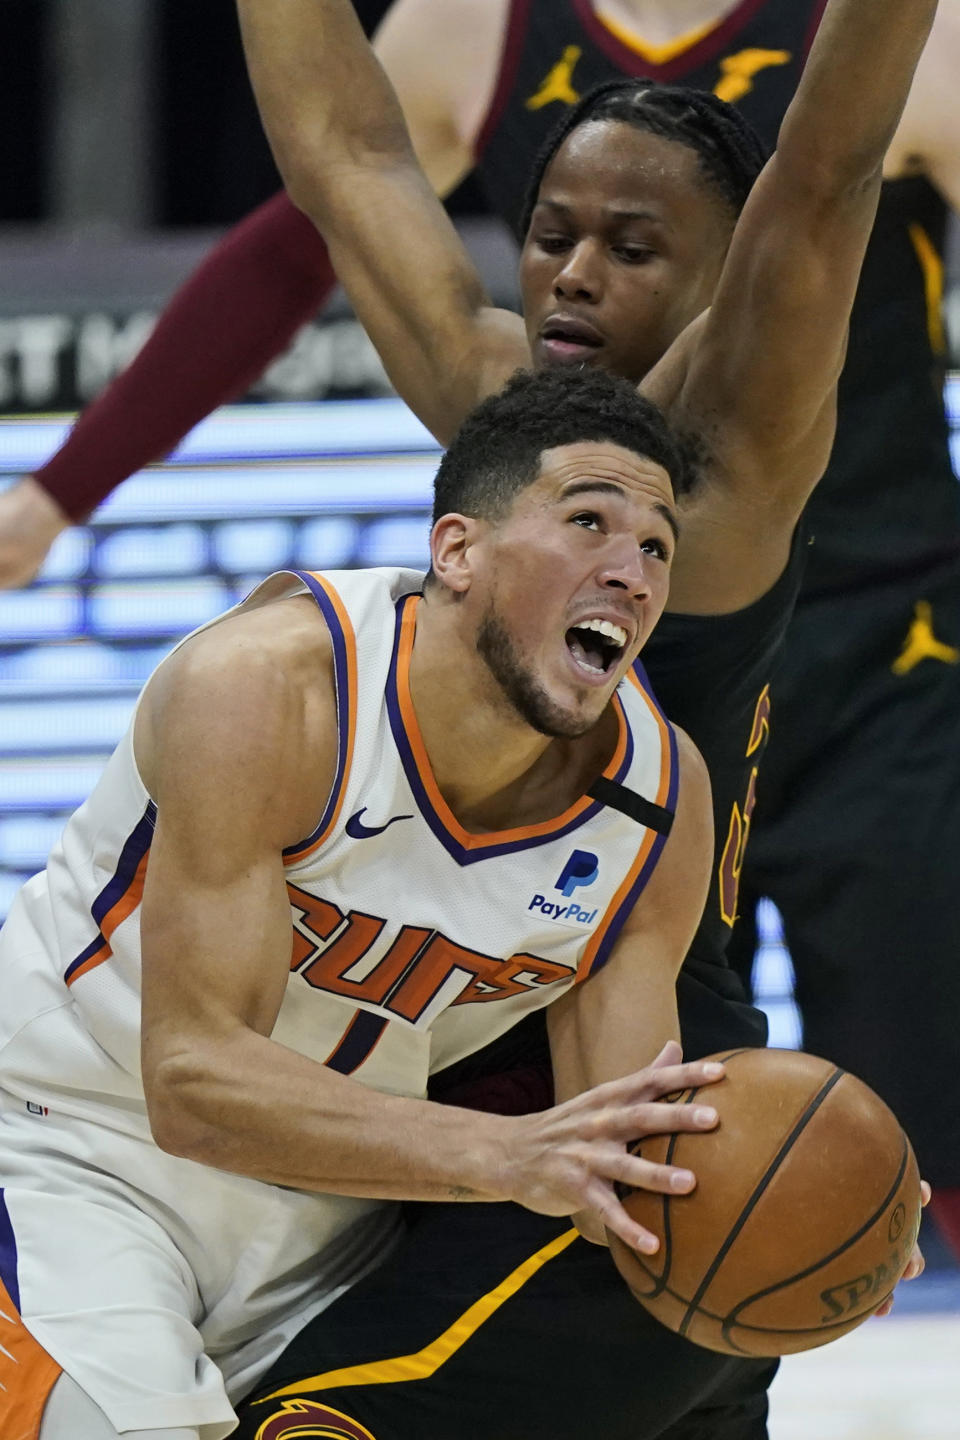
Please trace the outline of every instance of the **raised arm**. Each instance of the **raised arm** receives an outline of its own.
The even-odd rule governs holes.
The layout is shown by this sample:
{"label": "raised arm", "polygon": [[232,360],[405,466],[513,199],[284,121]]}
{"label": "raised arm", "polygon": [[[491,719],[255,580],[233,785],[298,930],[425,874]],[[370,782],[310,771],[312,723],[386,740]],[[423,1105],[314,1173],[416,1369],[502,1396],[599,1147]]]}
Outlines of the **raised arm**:
{"label": "raised arm", "polygon": [[292,199],[312,219],[326,239],[334,266],[396,387],[442,442],[449,439],[465,413],[529,358],[520,318],[489,306],[478,275],[417,162],[396,95],[364,37],[352,6],[345,0],[237,0],[251,78],[274,155]]}
{"label": "raised arm", "polygon": [[[672,420],[697,434],[707,483],[701,505],[692,507],[672,584],[672,602],[682,609],[729,596],[719,575],[715,597],[704,586],[719,531],[727,541],[726,565],[742,575],[741,592],[727,608],[747,603],[768,588],[784,566],[793,525],[828,460],[834,431],[836,384],[844,359],[849,316],[878,200],[885,154],[894,135],[936,10],[936,0],[830,0],[800,85],[784,119],[776,151],[756,183],[736,227],[711,310],[680,340],[685,352],[676,393],[666,396]],[[663,379],[651,376],[653,398]]]}

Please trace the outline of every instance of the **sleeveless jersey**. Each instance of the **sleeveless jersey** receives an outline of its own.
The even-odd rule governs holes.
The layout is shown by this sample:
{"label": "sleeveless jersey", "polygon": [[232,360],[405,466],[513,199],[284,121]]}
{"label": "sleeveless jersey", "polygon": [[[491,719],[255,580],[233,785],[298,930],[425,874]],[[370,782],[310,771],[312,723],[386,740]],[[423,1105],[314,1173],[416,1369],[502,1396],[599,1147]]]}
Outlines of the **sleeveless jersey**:
{"label": "sleeveless jersey", "polygon": [[[809,526],[814,542],[808,559],[806,591],[813,592],[882,580],[930,567],[960,555],[960,506],[951,464],[942,384],[946,350],[942,312],[942,257],[947,213],[945,202],[924,178],[886,182],[852,320],[849,353],[840,388],[838,434],[831,464],[808,506]],[[720,23],[663,47],[643,47],[641,40],[616,33],[597,18],[588,0],[512,0],[497,84],[476,144],[479,174],[492,208],[516,229],[535,156],[568,107],[595,84],[623,76],[648,76],[657,81],[711,90],[738,105],[771,147],[799,77],[826,0],[742,0]]]}
{"label": "sleeveless jersey", "polygon": [[[422,577],[406,570],[271,576],[239,609],[275,602],[281,624],[285,596],[312,594],[334,639],[339,748],[335,783],[315,831],[284,854],[292,924],[290,976],[273,1034],[277,1042],[385,1092],[423,1095],[429,1073],[477,1049],[603,965],[630,910],[654,872],[675,807],[678,782],[676,738],[643,680],[633,675],[613,699],[619,734],[613,757],[590,791],[554,820],[477,836],[460,827],[434,782],[410,697],[408,677]],[[139,911],[157,810],[137,774],[130,727],[91,796],[70,821],[43,874],[26,884],[14,903],[0,942],[5,1003],[0,1025],[0,1084],[25,1098],[80,1115],[112,1108],[111,1124],[142,1130],[144,1115],[139,1063],[141,961]],[[225,934],[224,963],[229,964],[230,935]]]}

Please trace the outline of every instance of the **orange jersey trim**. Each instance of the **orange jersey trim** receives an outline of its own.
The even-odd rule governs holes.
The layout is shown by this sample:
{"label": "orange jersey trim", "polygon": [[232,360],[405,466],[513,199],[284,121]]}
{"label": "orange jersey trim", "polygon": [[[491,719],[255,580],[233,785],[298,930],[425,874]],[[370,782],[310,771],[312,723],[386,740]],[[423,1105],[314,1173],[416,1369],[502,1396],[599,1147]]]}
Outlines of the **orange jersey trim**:
{"label": "orange jersey trim", "polygon": [[337,773],[319,825],[312,834],[284,851],[284,865],[293,865],[312,854],[323,845],[335,827],[342,809],[355,748],[357,717],[358,673],[356,637],[352,622],[340,596],[326,578],[319,572],[297,572],[305,580],[327,623],[333,644],[334,652],[339,738]]}
{"label": "orange jersey trim", "polygon": [[42,1415],[51,1391],[61,1373],[61,1366],[43,1349],[24,1324],[10,1294],[0,1280],[0,1433],[4,1440],[38,1440]]}
{"label": "orange jersey trim", "polygon": [[[548,837],[570,825],[598,803],[587,795],[583,796],[559,816],[531,825],[477,835],[464,829],[453,814],[437,787],[416,716],[409,687],[409,670],[415,634],[418,595],[407,597],[403,605],[395,678],[398,704],[409,750],[425,793],[439,820],[450,835],[464,850],[470,851]],[[618,738],[613,756],[603,772],[605,777],[615,778],[624,762],[629,741],[629,729],[621,702],[615,694],[612,701],[618,720]]]}
{"label": "orange jersey trim", "polygon": [[[619,928],[623,908],[651,859],[655,847],[662,849],[665,837],[648,828],[634,862],[613,898],[607,911],[585,948],[576,973],[575,983],[580,983],[588,977],[593,969],[599,953],[615,927]],[[640,694],[657,723],[661,744],[661,771],[656,803],[665,807],[676,781],[676,766],[670,728],[662,713],[650,696],[632,668],[628,676],[629,681]]]}

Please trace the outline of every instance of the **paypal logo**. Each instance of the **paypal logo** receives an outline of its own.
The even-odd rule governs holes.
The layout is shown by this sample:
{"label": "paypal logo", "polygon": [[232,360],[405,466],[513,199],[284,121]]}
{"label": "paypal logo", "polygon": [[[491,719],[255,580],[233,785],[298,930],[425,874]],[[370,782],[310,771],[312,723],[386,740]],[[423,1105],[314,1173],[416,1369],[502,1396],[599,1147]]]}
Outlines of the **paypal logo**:
{"label": "paypal logo", "polygon": [[566,863],[554,887],[568,899],[576,889],[588,886],[594,883],[599,873],[599,864],[596,855],[582,850],[575,850]]}
{"label": "paypal logo", "polygon": [[535,894],[528,905],[528,910],[538,912],[541,917],[574,929],[581,929],[594,923],[600,912],[599,907],[586,908],[570,898],[577,889],[587,887],[595,882],[599,873],[599,862],[597,856],[590,852],[575,850],[566,863],[553,889],[560,891],[567,903],[549,900],[544,894]]}

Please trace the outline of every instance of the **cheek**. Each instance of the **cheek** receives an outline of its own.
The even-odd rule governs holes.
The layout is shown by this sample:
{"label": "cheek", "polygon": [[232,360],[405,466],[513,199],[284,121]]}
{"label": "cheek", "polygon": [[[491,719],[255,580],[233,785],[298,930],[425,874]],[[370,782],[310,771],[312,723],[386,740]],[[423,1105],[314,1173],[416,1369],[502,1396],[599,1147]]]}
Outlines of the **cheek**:
{"label": "cheek", "polygon": [[525,311],[532,309],[541,302],[543,297],[551,288],[554,268],[546,256],[526,248],[521,255],[518,276],[522,304]]}

